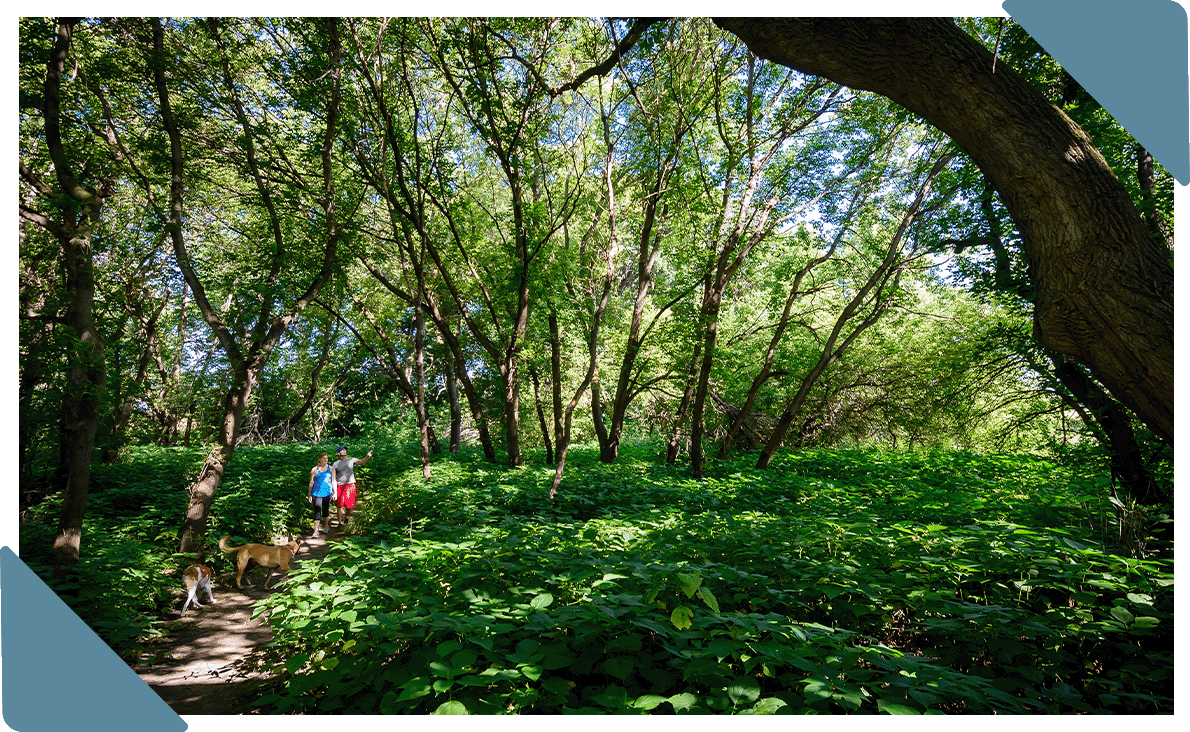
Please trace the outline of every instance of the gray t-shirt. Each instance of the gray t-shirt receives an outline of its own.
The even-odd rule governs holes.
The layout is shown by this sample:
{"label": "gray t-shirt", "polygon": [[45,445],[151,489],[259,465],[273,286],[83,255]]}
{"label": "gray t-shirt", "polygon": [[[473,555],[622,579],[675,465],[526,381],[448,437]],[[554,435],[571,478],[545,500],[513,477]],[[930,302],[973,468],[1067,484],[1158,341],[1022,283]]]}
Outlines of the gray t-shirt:
{"label": "gray t-shirt", "polygon": [[350,457],[338,460],[333,463],[336,473],[336,480],[337,484],[342,485],[355,482],[354,471],[354,465],[361,459]]}

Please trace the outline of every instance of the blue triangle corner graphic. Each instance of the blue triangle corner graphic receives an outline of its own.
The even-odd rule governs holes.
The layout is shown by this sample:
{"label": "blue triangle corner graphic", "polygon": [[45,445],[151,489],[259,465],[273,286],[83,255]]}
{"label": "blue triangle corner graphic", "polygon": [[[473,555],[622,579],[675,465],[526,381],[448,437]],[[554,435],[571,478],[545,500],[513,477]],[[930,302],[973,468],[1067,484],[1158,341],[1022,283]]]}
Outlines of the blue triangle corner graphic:
{"label": "blue triangle corner graphic", "polygon": [[1006,0],[1001,6],[1133,136],[1182,185],[1190,184],[1190,85],[1187,73],[1187,12],[1174,0]]}
{"label": "blue triangle corner graphic", "polygon": [[189,726],[38,577],[10,548],[0,547],[0,658],[3,664],[2,707],[4,723],[17,732],[34,732],[76,729],[136,732],[181,732]]}

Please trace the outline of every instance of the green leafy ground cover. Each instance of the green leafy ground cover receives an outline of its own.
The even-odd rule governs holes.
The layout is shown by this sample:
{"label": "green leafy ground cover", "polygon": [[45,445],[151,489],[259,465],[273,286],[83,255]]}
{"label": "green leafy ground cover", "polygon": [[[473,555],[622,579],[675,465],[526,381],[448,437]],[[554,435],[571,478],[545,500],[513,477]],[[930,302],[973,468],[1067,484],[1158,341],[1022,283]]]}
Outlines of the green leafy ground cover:
{"label": "green leafy ground cover", "polygon": [[[363,500],[352,531],[320,562],[306,561],[257,611],[269,614],[276,639],[260,662],[285,670],[276,689],[259,700],[261,711],[323,713],[801,713],[1172,712],[1173,546],[1149,544],[1161,553],[1136,560],[1105,541],[1107,480],[1084,469],[1024,456],[981,456],[965,453],[804,452],[782,456],[769,471],[754,471],[750,458],[716,463],[705,482],[664,464],[650,445],[627,448],[614,465],[599,464],[596,450],[573,448],[562,493],[552,504],[547,497],[552,471],[539,465],[509,470],[467,451],[434,463],[434,483],[423,484],[414,447],[376,444],[375,458],[360,470]],[[178,589],[177,527],[202,451],[141,447],[123,465],[97,467],[84,531],[82,583],[49,580],[48,554],[59,503],[52,499],[28,511],[21,526],[21,555],[118,653],[131,660],[150,650]],[[265,541],[309,527],[305,480],[321,445],[295,444],[239,449],[212,509],[209,536]],[[229,557],[215,552],[220,572],[232,570]]]}
{"label": "green leafy ground cover", "polygon": [[552,505],[547,496],[551,472],[540,467],[503,469],[469,455],[434,464],[434,483],[425,485],[406,455],[378,453],[354,536],[337,544],[324,560],[295,570],[290,590],[261,603],[274,628],[273,662],[285,667],[285,682],[258,702],[266,712],[347,713],[1009,713],[1172,712],[1173,560],[1119,556],[1101,544],[1103,478],[1036,458],[944,452],[908,454],[809,452],[785,456],[770,471],[754,471],[749,460],[719,463],[706,481],[692,481],[639,447],[612,465],[598,464],[593,450],[572,453],[563,493]]}
{"label": "green leafy ground cover", "polygon": [[[188,487],[202,465],[207,450],[144,446],[135,448],[123,463],[93,466],[78,571],[67,580],[52,579],[52,543],[61,507],[61,495],[54,495],[23,513],[20,529],[20,558],[123,659],[138,660],[162,633],[165,612],[175,603],[180,571],[193,560],[177,553],[179,526],[188,502]],[[305,501],[305,482],[317,448],[304,443],[239,449],[212,507],[209,535],[217,539],[227,532],[245,540],[272,542],[274,537],[297,532],[308,523],[309,504]],[[215,549],[207,560],[226,572],[233,567],[232,559]]]}

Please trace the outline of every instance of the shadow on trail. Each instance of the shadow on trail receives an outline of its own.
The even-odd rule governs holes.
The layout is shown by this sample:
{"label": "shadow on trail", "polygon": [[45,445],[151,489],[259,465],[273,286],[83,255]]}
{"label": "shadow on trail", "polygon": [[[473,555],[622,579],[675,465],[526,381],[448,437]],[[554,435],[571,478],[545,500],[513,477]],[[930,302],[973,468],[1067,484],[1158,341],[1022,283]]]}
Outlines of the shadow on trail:
{"label": "shadow on trail", "polygon": [[[272,676],[266,671],[252,670],[245,661],[254,651],[272,639],[272,634],[265,618],[252,619],[253,605],[273,592],[285,590],[284,573],[274,573],[269,589],[262,588],[269,570],[255,566],[244,574],[242,589],[235,587],[235,568],[216,576],[214,589],[215,603],[207,603],[205,591],[200,597],[204,607],[191,606],[183,616],[178,612],[184,599],[176,603],[163,641],[153,647],[151,657],[134,667],[134,671],[179,715],[204,714],[245,714],[256,713],[251,704]],[[290,569],[326,555],[331,538],[305,536]]]}

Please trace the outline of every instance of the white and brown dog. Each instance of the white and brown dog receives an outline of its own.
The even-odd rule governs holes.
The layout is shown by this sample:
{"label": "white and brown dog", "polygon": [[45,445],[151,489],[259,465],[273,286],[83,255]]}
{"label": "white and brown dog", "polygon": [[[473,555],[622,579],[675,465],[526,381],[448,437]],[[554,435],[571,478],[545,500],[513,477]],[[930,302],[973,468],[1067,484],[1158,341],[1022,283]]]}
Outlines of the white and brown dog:
{"label": "white and brown dog", "polygon": [[211,588],[212,572],[210,568],[201,564],[195,564],[185,569],[182,575],[183,585],[189,595],[182,609],[183,616],[192,602],[197,607],[203,607],[198,598],[200,593],[205,590],[209,598],[209,603],[216,602]]}

